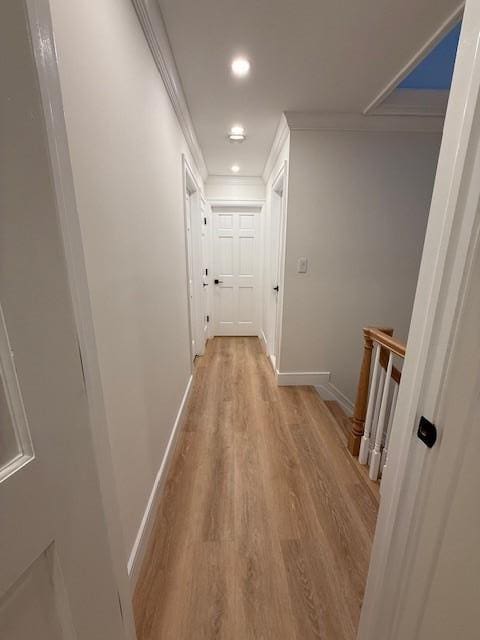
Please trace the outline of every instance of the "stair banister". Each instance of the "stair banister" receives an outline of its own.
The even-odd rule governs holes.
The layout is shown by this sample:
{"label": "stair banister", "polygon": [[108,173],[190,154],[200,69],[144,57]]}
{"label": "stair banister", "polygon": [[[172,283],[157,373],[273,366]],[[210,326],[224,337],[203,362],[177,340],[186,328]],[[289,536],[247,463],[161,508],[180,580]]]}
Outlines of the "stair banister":
{"label": "stair banister", "polygon": [[[373,340],[371,336],[372,328],[367,327],[363,330],[364,340],[364,350],[356,399],[352,421],[352,427],[348,441],[348,448],[350,452],[354,457],[358,457],[360,448],[361,439],[364,433],[366,415],[367,411],[373,346]],[[389,328],[382,328],[378,330],[386,336],[393,336],[393,329]]]}
{"label": "stair banister", "polygon": [[[359,459],[362,464],[370,463],[370,474],[374,480],[381,474],[386,458],[386,451],[392,423],[401,376],[401,371],[392,364],[394,356],[404,359],[406,350],[405,345],[393,337],[393,328],[384,328],[368,327],[363,330],[364,340],[364,351],[359,380],[352,424],[347,446],[351,454]],[[375,348],[375,368],[371,377],[372,353]],[[393,398],[389,393],[390,381],[393,385]]]}
{"label": "stair banister", "polygon": [[384,432],[385,432],[385,422],[387,415],[387,410],[388,404],[390,383],[393,363],[393,354],[390,352],[383,391],[381,401],[380,412],[378,420],[374,447],[370,464],[370,471],[369,475],[372,480],[376,480],[379,475]]}

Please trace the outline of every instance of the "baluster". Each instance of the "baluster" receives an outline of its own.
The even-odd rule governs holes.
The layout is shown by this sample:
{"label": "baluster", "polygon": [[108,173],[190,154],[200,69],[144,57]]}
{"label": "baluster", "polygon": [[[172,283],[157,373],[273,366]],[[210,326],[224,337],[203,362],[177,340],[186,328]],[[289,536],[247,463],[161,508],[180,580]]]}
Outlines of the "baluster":
{"label": "baluster", "polygon": [[[380,369],[379,380],[376,396],[375,407],[370,436],[370,443],[374,444],[376,437],[378,425],[384,386],[386,377],[385,370],[382,366],[382,353],[381,351],[380,360],[380,365],[382,368]],[[371,452],[373,447],[369,447],[368,458],[366,465],[370,463]]]}
{"label": "baluster", "polygon": [[381,448],[384,435],[385,420],[389,397],[388,398],[393,362],[393,354],[390,352],[383,390],[375,438],[375,445],[371,455],[369,477],[373,480],[377,480],[379,474],[381,455]]}
{"label": "baluster", "polygon": [[349,435],[348,444],[348,449],[353,456],[358,456],[360,447],[361,439],[364,433],[369,392],[372,353],[373,347],[373,342],[369,335],[368,329],[364,329],[364,350],[358,385],[353,417],[352,418],[352,427]]}
{"label": "baluster", "polygon": [[392,400],[390,410],[389,420],[386,433],[385,440],[385,444],[382,453],[380,467],[382,477],[385,471],[388,460],[388,450],[389,442],[391,434],[392,426],[395,414],[399,388],[399,384],[394,381],[394,387]]}
{"label": "baluster", "polygon": [[378,373],[380,356],[380,346],[376,344],[375,347],[374,368],[370,386],[370,391],[368,397],[368,401],[367,412],[365,420],[365,426],[363,435],[361,441],[359,455],[359,462],[364,465],[367,464],[370,441],[370,437],[374,412]]}

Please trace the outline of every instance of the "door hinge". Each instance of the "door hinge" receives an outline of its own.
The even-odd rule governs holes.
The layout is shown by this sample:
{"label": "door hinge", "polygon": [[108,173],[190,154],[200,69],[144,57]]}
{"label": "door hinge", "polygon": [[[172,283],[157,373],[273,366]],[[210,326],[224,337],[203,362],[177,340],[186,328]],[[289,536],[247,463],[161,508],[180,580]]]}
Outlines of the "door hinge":
{"label": "door hinge", "polygon": [[204,225],[207,225],[207,219],[208,218],[204,217]]}
{"label": "door hinge", "polygon": [[205,268],[205,275],[208,276],[208,268]]}
{"label": "door hinge", "polygon": [[209,315],[206,315],[206,322],[208,323],[210,322],[210,318]]}

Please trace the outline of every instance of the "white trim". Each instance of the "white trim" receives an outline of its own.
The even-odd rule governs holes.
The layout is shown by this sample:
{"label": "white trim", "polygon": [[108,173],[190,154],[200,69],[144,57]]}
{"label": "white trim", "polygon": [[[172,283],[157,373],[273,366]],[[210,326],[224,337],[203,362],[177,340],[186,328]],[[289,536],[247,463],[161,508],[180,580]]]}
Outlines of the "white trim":
{"label": "white trim", "polygon": [[262,209],[265,204],[265,199],[261,199],[243,200],[233,199],[229,200],[224,198],[214,199],[216,198],[208,198],[208,202],[212,209],[227,208],[234,208],[238,207],[245,208],[253,208]]}
{"label": "white trim", "polygon": [[208,172],[201,148],[198,141],[173,55],[162,15],[158,3],[146,0],[132,0],[145,36],[158,69],[186,140],[189,148],[200,174],[204,180],[207,178]]}
{"label": "white trim", "polygon": [[274,368],[281,366],[281,350],[283,334],[283,320],[284,302],[285,280],[286,247],[287,241],[288,205],[289,174],[288,173],[288,162],[286,159],[272,184],[272,192],[281,179],[283,182],[281,201],[280,222],[279,253],[278,284],[279,288],[275,332],[275,353],[272,354],[275,360],[273,364]]}
{"label": "white trim", "polygon": [[206,181],[206,185],[224,185],[235,186],[239,185],[244,186],[260,186],[265,187],[265,182],[261,176],[242,176],[220,175],[209,175]]}
{"label": "white trim", "polygon": [[271,148],[264,167],[262,174],[265,184],[267,183],[274,168],[278,160],[281,151],[287,139],[290,132],[285,114],[282,114],[272,144]]}
{"label": "white trim", "polygon": [[268,356],[268,348],[265,334],[264,333],[263,329],[260,329],[259,336],[258,336],[263,350]]}
{"label": "white trim", "polygon": [[[276,377],[277,375],[276,362],[276,358],[274,354],[270,354],[268,357],[270,364],[275,375]],[[277,383],[278,385],[278,380]]]}
{"label": "white trim", "polygon": [[276,176],[272,181],[272,185],[271,190],[275,192],[278,195],[282,197],[285,189],[286,175],[286,171],[287,161],[285,161],[278,170]]}
{"label": "white trim", "polygon": [[16,443],[16,451],[13,458],[0,467],[0,483],[4,481],[12,474],[17,471],[35,458],[33,446],[26,412],[18,379],[15,365],[14,356],[10,343],[1,303],[0,304],[0,380],[7,406]]}
{"label": "white trim", "polygon": [[446,90],[425,90],[401,88],[397,88],[371,113],[375,115],[388,115],[390,116],[401,115],[431,117],[444,117],[446,113],[450,91]]}
{"label": "white trim", "polygon": [[173,457],[180,432],[185,419],[192,387],[193,375],[191,375],[187,384],[170,436],[161,464],[156,476],[131,552],[128,561],[127,568],[132,590],[134,589],[145,554],[150,535],[154,524],[157,505],[163,491],[168,473],[169,467]]}
{"label": "white trim", "polygon": [[324,385],[328,383],[330,379],[330,372],[279,372],[277,369],[276,374],[277,385],[280,386],[316,386],[315,387]]}
{"label": "white trim", "polygon": [[416,132],[420,133],[443,132],[444,117],[432,117],[392,115],[366,115],[355,113],[302,112],[286,112],[285,116],[291,131],[310,131],[314,130],[333,131],[401,132]]}
{"label": "white trim", "polygon": [[320,396],[324,400],[336,401],[342,408],[348,416],[353,415],[354,403],[344,394],[331,382],[327,382],[326,384],[319,385],[315,387]]}
{"label": "white trim", "polygon": [[49,0],[25,0],[42,101],[58,215],[64,248],[70,292],[80,352],[82,357],[92,439],[108,536],[110,555],[119,598],[121,602],[125,632],[125,637],[132,640],[136,637],[130,589],[126,568],[125,549],[116,489],[99,364],[84,255],[64,113],[63,103],[51,17]]}
{"label": "white trim", "polygon": [[402,68],[368,105],[362,113],[369,114],[379,106],[398,86],[403,80],[432,50],[440,41],[446,33],[447,33],[460,21],[465,3],[463,0],[433,35],[427,41],[421,48]]}
{"label": "white trim", "polygon": [[[480,63],[479,35],[480,31],[480,6],[472,1],[466,7],[439,159],[408,343],[389,447],[389,462],[382,483],[382,496],[360,624],[358,640],[368,640],[379,637],[389,640],[400,604],[400,595],[408,560],[408,544],[415,526],[414,516],[422,504],[421,488],[425,464],[435,453],[418,444],[414,435],[419,415],[423,415],[435,422],[462,298],[468,277],[477,228],[480,223],[477,174],[479,125]],[[434,571],[425,576],[431,580]]]}
{"label": "white trim", "polygon": [[[202,290],[203,276],[201,272],[201,218],[205,215],[206,211],[201,212],[202,203],[207,204],[196,179],[191,166],[186,156],[182,153],[183,189],[185,238],[186,252],[186,272],[187,284],[190,280],[190,266],[192,270],[192,292],[189,285],[187,290],[189,314],[190,336],[191,363],[197,355],[203,355],[205,351],[204,328],[204,310],[202,306]],[[187,220],[187,201],[190,224],[190,236],[188,231]]]}

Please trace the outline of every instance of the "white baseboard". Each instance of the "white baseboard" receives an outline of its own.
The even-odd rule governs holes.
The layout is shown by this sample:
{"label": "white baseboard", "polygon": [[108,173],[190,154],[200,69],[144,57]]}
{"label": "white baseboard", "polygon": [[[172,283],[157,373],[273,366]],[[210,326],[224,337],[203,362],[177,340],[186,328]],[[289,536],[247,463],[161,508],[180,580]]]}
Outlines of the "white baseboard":
{"label": "white baseboard", "polygon": [[[268,357],[269,360],[273,370],[276,376],[277,376],[278,372],[276,368],[276,357],[274,354],[270,354]],[[278,381],[277,382],[278,384]]]}
{"label": "white baseboard", "polygon": [[263,330],[260,330],[259,337],[262,347],[270,363],[275,374],[276,375],[277,375],[276,364],[276,359],[274,355],[268,353],[268,346],[266,337]]}
{"label": "white baseboard", "polygon": [[280,372],[276,371],[276,377],[278,386],[302,386],[304,385],[317,387],[328,383],[330,379],[330,372]]}
{"label": "white baseboard", "polygon": [[337,401],[342,408],[348,416],[353,415],[354,403],[346,396],[334,385],[330,382],[318,385],[315,385],[316,389],[323,400],[330,400]]}
{"label": "white baseboard", "polygon": [[148,541],[153,527],[157,504],[164,487],[170,463],[173,457],[177,440],[184,422],[185,417],[192,386],[193,375],[191,375],[182,399],[161,464],[155,479],[137,535],[128,560],[127,567],[130,582],[133,592],[147,547]]}
{"label": "white baseboard", "polygon": [[264,333],[263,329],[261,329],[258,337],[259,337],[262,347],[266,354],[267,352],[268,354],[267,342],[266,337]]}

